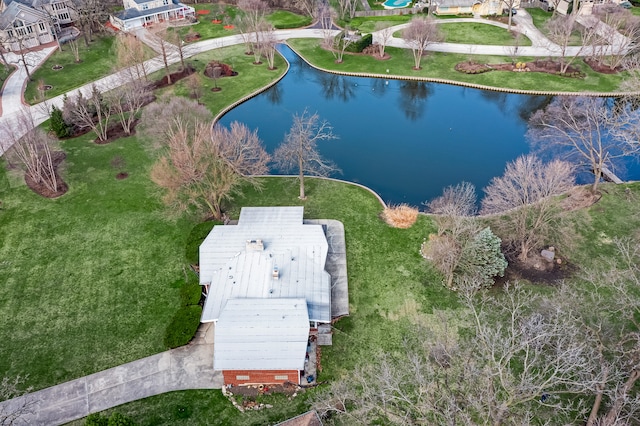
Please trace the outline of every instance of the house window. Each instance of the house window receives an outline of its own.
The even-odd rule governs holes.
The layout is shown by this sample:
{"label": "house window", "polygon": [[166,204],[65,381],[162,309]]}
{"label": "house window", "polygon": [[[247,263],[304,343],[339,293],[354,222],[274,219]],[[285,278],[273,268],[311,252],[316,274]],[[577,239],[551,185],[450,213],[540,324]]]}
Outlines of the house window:
{"label": "house window", "polygon": [[13,31],[12,30],[8,30],[8,32],[7,32],[9,37],[12,38],[14,37]]}
{"label": "house window", "polygon": [[38,25],[41,32],[44,32],[45,30],[45,24],[42,22],[41,21]]}
{"label": "house window", "polygon": [[250,376],[246,375],[236,375],[236,380],[249,380],[250,378]]}
{"label": "house window", "polygon": [[142,5],[142,10],[148,10],[149,7],[148,4],[146,4],[146,3]]}
{"label": "house window", "polygon": [[62,13],[58,15],[59,20],[69,20],[70,18],[68,13]]}
{"label": "house window", "polygon": [[17,32],[18,36],[22,36],[26,35],[26,32],[24,28],[17,28]]}
{"label": "house window", "polygon": [[27,30],[27,31],[30,35],[33,31],[33,28],[30,24],[27,28],[26,26]]}
{"label": "house window", "polygon": [[288,375],[275,375],[275,380],[288,380]]}
{"label": "house window", "polygon": [[163,5],[168,5],[169,4],[169,0],[163,0]]}

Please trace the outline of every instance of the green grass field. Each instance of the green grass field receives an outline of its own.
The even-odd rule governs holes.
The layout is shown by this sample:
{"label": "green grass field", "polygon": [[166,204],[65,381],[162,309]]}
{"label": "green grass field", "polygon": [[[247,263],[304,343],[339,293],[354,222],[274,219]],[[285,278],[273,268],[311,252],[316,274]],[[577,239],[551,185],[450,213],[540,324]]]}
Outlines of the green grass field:
{"label": "green grass field", "polygon": [[[39,103],[38,82],[42,81],[45,85],[52,85],[52,89],[45,92],[46,99],[51,98],[105,76],[115,70],[112,48],[114,37],[104,36],[106,37],[95,37],[92,43],[87,48],[82,38],[78,40],[81,62],[76,64],[73,54],[68,46],[63,45],[64,50],[55,52],[33,75],[33,80],[27,84],[24,96],[25,100],[30,103]],[[58,70],[51,69],[55,65],[62,65],[64,69]]]}
{"label": "green grass field", "polygon": [[487,45],[505,45],[510,46],[518,44],[521,46],[531,46],[531,40],[524,36],[517,42],[514,34],[505,29],[493,25],[471,22],[469,23],[442,23],[437,26],[442,32],[445,38],[444,42],[453,43],[470,43],[470,41]]}
{"label": "green grass field", "polygon": [[[30,374],[28,384],[38,389],[98,371],[162,351],[164,330],[178,307],[178,288],[171,287],[183,274],[186,239],[194,222],[190,218],[167,219],[166,211],[159,201],[157,188],[148,178],[154,155],[135,136],[102,146],[93,144],[94,135],[88,135],[60,142],[68,157],[64,163],[63,176],[71,190],[57,200],[44,199],[28,190],[20,176],[2,172],[0,190],[0,238],[3,242],[0,252],[0,310],[6,318],[0,326],[0,371],[9,376]],[[224,106],[272,81],[286,69],[280,57],[278,71],[268,71],[265,65],[251,66],[252,57],[243,56],[241,45],[216,51],[216,58],[233,64],[239,75],[221,83],[224,91],[206,94],[211,109],[217,112]],[[130,174],[127,179],[118,181],[115,177],[122,170]]]}
{"label": "green grass field", "polygon": [[[457,72],[454,68],[457,63],[471,59],[474,59],[481,63],[498,63],[511,62],[511,58],[496,56],[481,56],[454,54],[430,53],[422,59],[422,69],[417,71],[413,70],[413,59],[410,51],[396,48],[387,48],[385,52],[391,55],[391,59],[382,62],[367,56],[354,56],[345,54],[343,63],[336,64],[333,55],[320,47],[318,40],[306,39],[289,40],[290,45],[313,64],[324,69],[358,73],[365,69],[369,73],[387,75],[387,69],[391,75],[446,79],[479,84],[491,87],[497,87],[530,90],[563,91],[615,91],[627,74],[609,75],[595,73],[584,63],[580,67],[587,76],[583,79],[574,79],[553,75],[538,73],[488,72],[483,74],[469,75]],[[520,57],[519,62],[533,59]],[[577,65],[582,64],[578,60]]]}

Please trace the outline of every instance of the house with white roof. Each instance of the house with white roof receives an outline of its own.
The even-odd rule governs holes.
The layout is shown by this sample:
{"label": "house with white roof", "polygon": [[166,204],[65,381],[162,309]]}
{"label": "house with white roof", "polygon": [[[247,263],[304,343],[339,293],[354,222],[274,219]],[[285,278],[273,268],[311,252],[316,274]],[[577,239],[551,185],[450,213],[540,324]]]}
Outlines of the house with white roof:
{"label": "house with white roof", "polygon": [[[325,225],[318,223],[306,223],[303,219],[303,207],[245,207],[241,211],[237,225],[216,225],[200,246],[200,283],[207,295],[201,321],[215,323],[214,348],[214,368],[223,372],[225,384],[269,383],[300,382],[300,371],[304,370],[310,334],[324,324],[329,324],[336,315],[348,314],[348,298],[346,294],[346,258],[343,253],[338,254],[344,272],[341,280],[335,281],[342,290],[341,303],[346,306],[332,312],[332,278],[326,269],[329,250]],[[339,222],[340,227],[342,252],[344,251],[344,230]]]}
{"label": "house with white roof", "polygon": [[182,3],[177,0],[123,0],[124,6],[124,10],[110,17],[111,24],[120,30],[127,31],[152,25],[156,23],[179,21],[195,17],[195,9]]}

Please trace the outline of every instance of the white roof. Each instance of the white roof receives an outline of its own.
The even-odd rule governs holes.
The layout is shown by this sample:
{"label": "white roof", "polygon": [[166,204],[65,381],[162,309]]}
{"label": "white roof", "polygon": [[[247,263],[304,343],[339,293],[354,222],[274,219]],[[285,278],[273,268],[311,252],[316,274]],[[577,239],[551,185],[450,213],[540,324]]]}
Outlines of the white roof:
{"label": "white roof", "polygon": [[214,353],[214,370],[303,370],[309,334],[309,321],[305,299],[233,299],[226,302],[215,328]]}
{"label": "white roof", "polygon": [[[200,247],[200,284],[211,284],[202,314],[202,322],[217,321],[226,302],[231,299],[246,298],[301,298],[306,299],[310,321],[331,322],[331,279],[325,268],[328,246],[322,225],[303,224],[303,207],[244,207],[241,212],[238,224],[215,226]],[[259,249],[249,249],[247,242],[254,240],[263,244]],[[273,272],[277,267],[278,277],[274,278]]]}

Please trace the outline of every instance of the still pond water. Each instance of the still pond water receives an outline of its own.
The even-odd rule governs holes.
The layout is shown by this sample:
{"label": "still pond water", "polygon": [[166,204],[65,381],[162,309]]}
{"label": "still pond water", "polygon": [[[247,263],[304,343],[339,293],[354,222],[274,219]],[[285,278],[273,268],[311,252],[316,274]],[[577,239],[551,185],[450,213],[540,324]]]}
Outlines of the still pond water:
{"label": "still pond water", "polygon": [[[339,139],[319,142],[320,153],[335,162],[342,172],[333,177],[363,184],[377,192],[386,202],[397,203],[405,202],[417,206],[441,194],[443,188],[464,181],[474,183],[479,194],[492,178],[503,173],[506,163],[530,151],[525,136],[529,116],[550,101],[551,97],[518,95],[472,89],[442,84],[339,76],[314,70],[287,47],[282,45],[280,51],[292,65],[284,79],[272,88],[235,108],[220,120],[226,127],[233,121],[240,121],[258,132],[268,151],[272,154],[292,125],[292,114],[300,114],[305,108],[331,123]],[[620,177],[637,179],[640,170],[630,169]],[[279,170],[273,168],[272,173],[280,174]]]}

